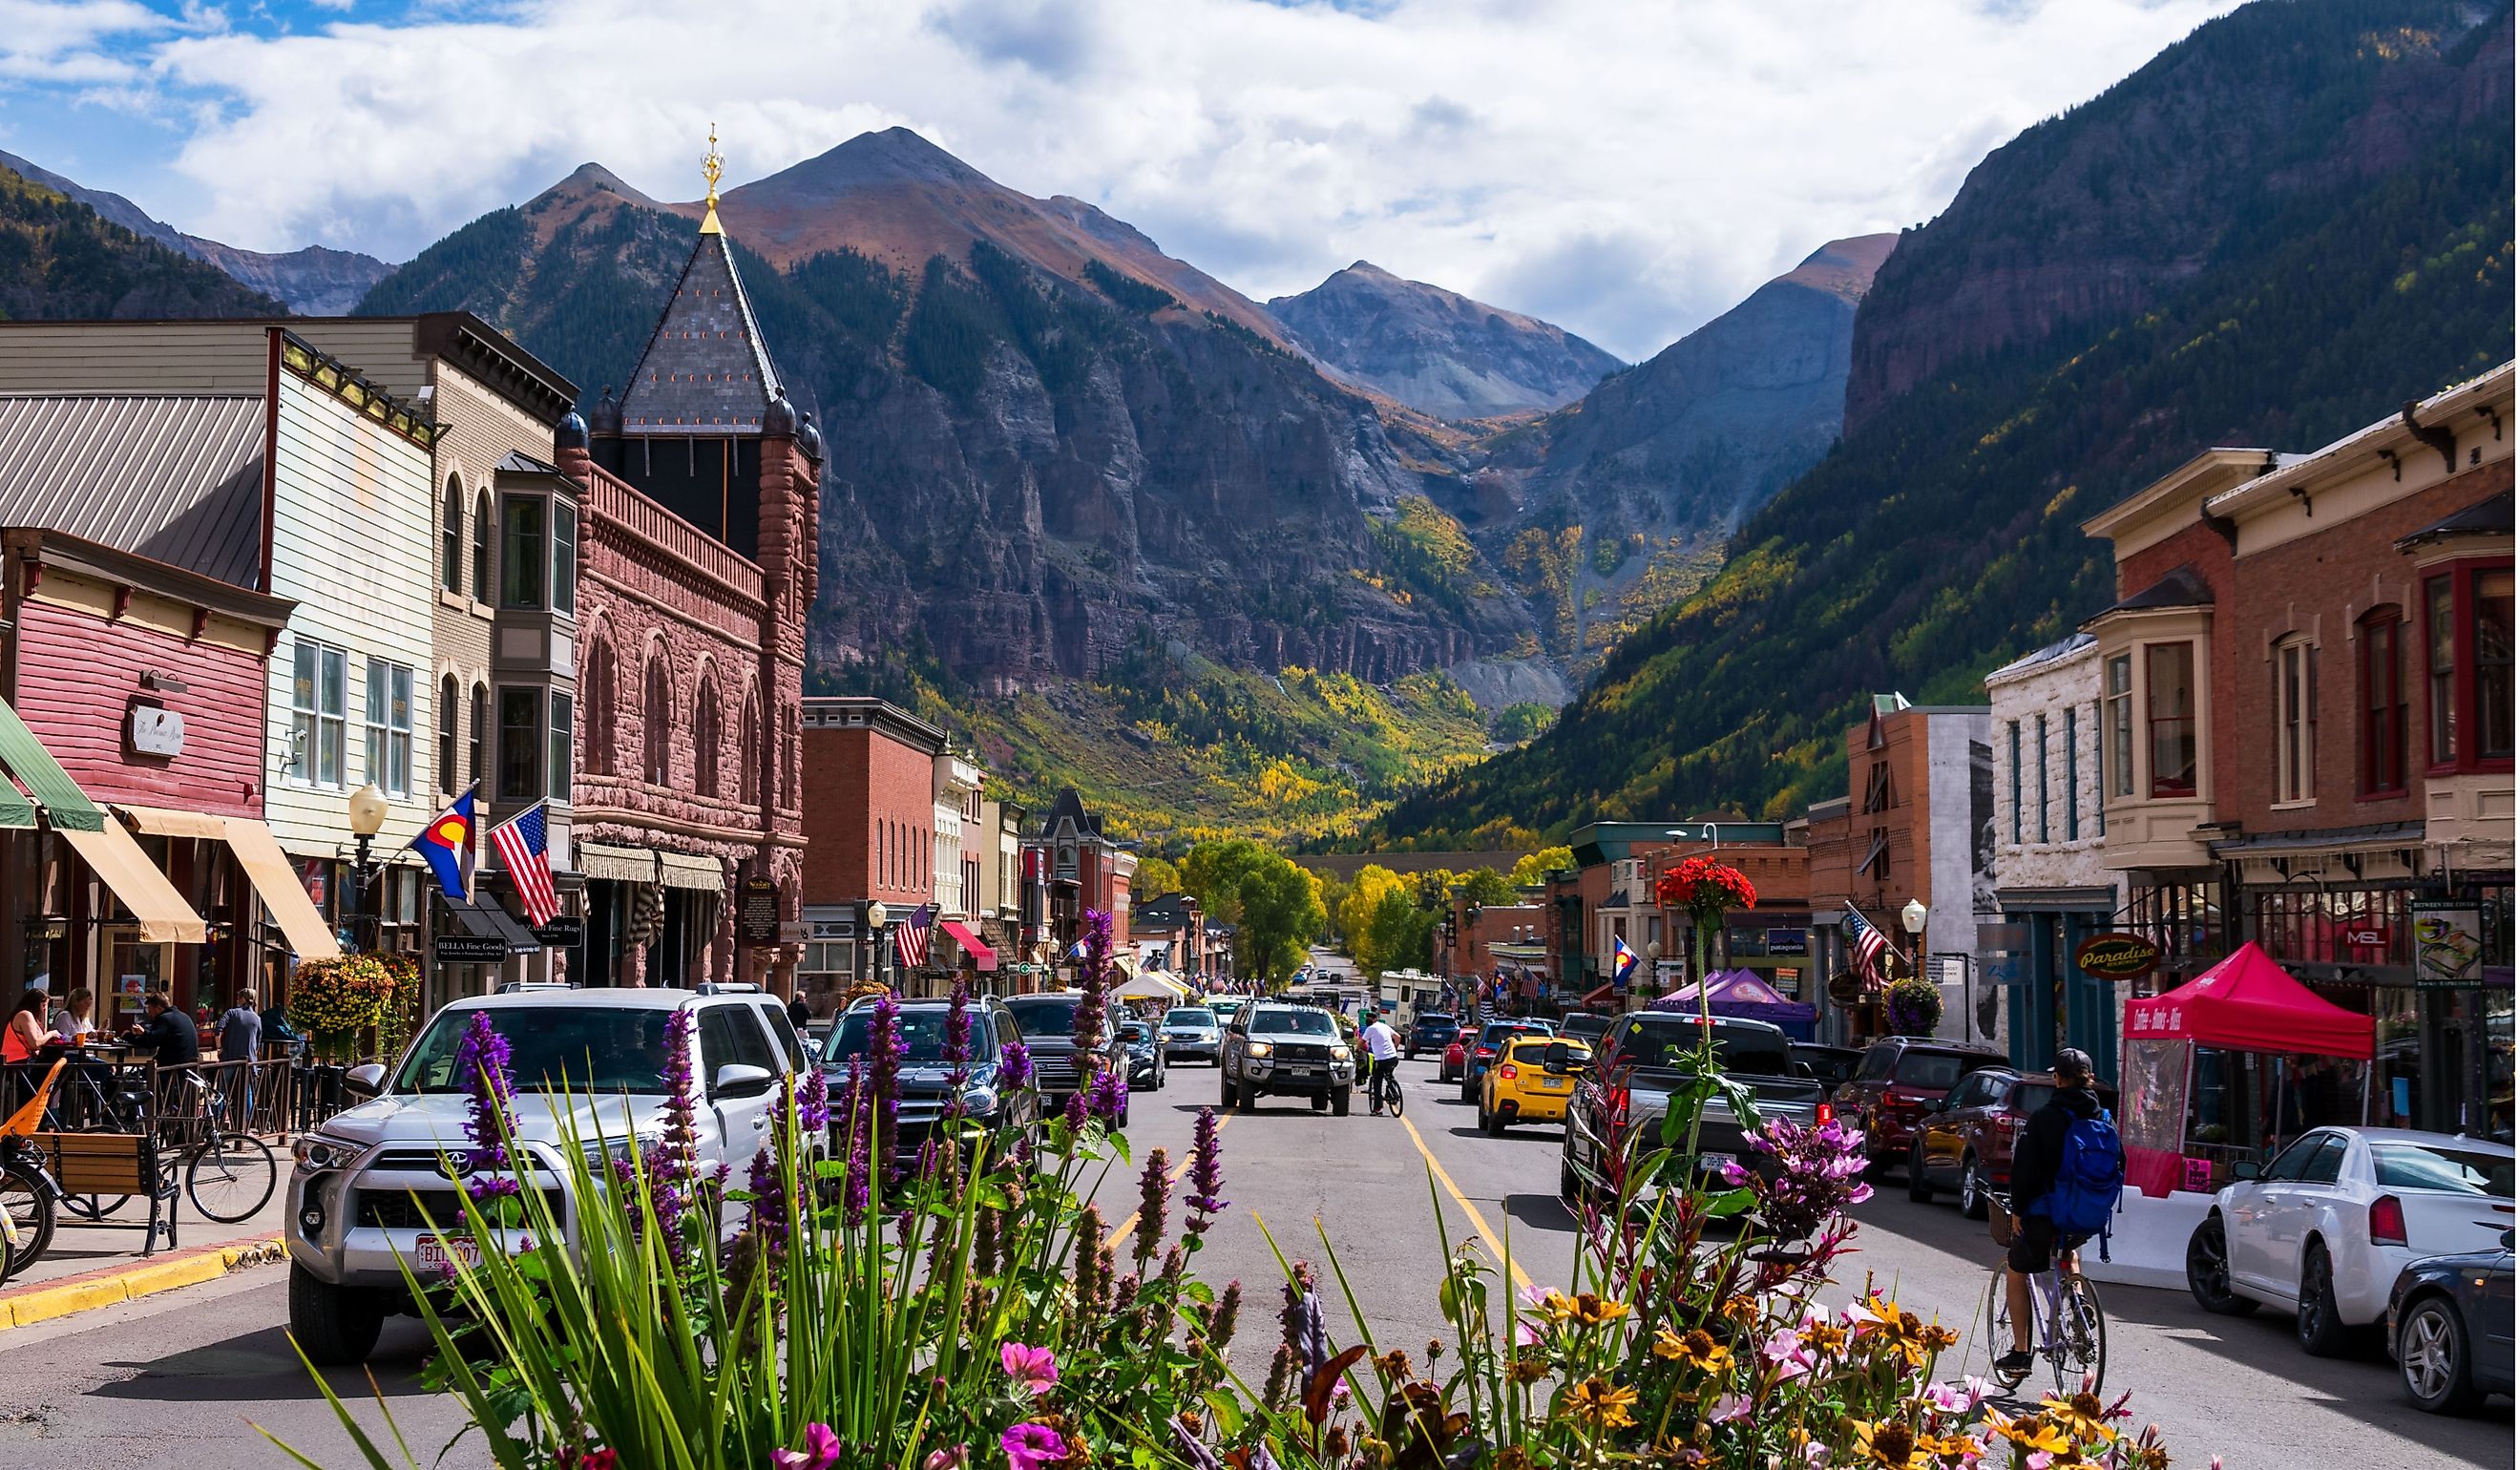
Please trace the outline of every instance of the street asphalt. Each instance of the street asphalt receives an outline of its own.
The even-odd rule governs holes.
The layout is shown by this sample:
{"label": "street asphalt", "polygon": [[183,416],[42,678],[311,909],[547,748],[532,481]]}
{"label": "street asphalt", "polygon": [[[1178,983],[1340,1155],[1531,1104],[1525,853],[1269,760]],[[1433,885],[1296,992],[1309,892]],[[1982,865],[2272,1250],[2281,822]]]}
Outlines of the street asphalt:
{"label": "street asphalt", "polygon": [[[1329,1250],[1378,1346],[1421,1352],[1442,1327],[1433,1293],[1442,1239],[1510,1245],[1518,1276],[1546,1285],[1564,1281],[1572,1258],[1573,1221],[1555,1199],[1557,1130],[1535,1126],[1493,1140],[1474,1130],[1472,1112],[1423,1060],[1402,1068],[1410,1103],[1405,1119],[1317,1114],[1297,1100],[1275,1099],[1223,1125],[1230,1211],[1198,1262],[1208,1280],[1242,1279],[1248,1298],[1235,1362],[1255,1379],[1267,1363],[1282,1273],[1270,1246],[1322,1267],[1334,1339],[1357,1340]],[[327,1467],[361,1464],[287,1343],[285,1269],[257,1268],[203,1285],[0,1335],[0,1463],[72,1469],[174,1464],[204,1470],[288,1463],[250,1425],[257,1422]],[[2301,1464],[2402,1467],[2512,1465],[2512,1404],[2499,1397],[2474,1417],[2429,1417],[2405,1404],[2378,1355],[2328,1361],[2303,1356],[2275,1314],[2235,1320],[2205,1315],[2183,1294],[2107,1286],[2109,1390],[2134,1389],[2138,1421],[2159,1420],[2178,1462],[2199,1467],[2215,1452],[2233,1470],[2296,1470]],[[1948,1204],[1914,1205],[1895,1183],[1857,1212],[1863,1228],[1840,1275],[1850,1298],[1868,1272],[1910,1308],[1964,1328],[1975,1313],[1995,1253],[1983,1228]],[[374,1364],[376,1386],[424,1465],[462,1428],[460,1414],[419,1387],[425,1334],[415,1321],[390,1323]],[[1130,1136],[1140,1164],[1157,1146],[1176,1170],[1185,1159],[1197,1108],[1217,1102],[1216,1073],[1192,1066],[1173,1072],[1164,1091],[1135,1096]],[[1114,1166],[1096,1197],[1115,1225],[1137,1209],[1135,1166]],[[334,1372],[336,1392],[363,1403],[362,1421],[382,1425],[366,1374]],[[444,1464],[478,1465],[483,1457],[459,1446]]]}

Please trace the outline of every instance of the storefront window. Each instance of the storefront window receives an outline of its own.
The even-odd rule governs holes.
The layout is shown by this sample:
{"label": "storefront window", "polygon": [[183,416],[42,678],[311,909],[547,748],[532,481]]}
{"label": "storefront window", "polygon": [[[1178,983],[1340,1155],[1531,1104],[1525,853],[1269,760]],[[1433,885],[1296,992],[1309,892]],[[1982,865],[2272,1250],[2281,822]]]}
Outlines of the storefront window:
{"label": "storefront window", "polygon": [[2374,1118],[2382,1126],[2412,1129],[2423,1127],[2422,1028],[2415,990],[2383,987],[2370,993],[2377,1022],[2378,1065]]}
{"label": "storefront window", "polygon": [[2405,785],[2406,704],[2400,670],[2399,619],[2396,607],[2382,607],[2365,616],[2360,628],[2361,703],[2362,709],[2360,790],[2366,795],[2402,790]]}
{"label": "storefront window", "polygon": [[502,801],[531,802],[544,796],[542,778],[544,690],[538,688],[504,688],[500,689],[499,796]]}
{"label": "storefront window", "polygon": [[2104,711],[2105,733],[2104,778],[2110,795],[2132,796],[2134,792],[2132,655],[2120,654],[2107,659],[2104,687]]}
{"label": "storefront window", "polygon": [[2507,760],[2513,756],[2513,573],[2508,569],[2476,571],[2472,588],[2471,644],[2475,665],[2477,753],[2481,758]]}
{"label": "storefront window", "polygon": [[2146,646],[2146,705],[2148,752],[2150,763],[2150,794],[2155,798],[2196,795],[2196,741],[2192,646],[2183,642]]}
{"label": "storefront window", "polygon": [[2408,906],[2415,893],[2408,888],[2315,888],[2304,882],[2257,895],[2258,942],[2278,962],[2352,965],[2410,965],[2412,961],[2411,916]]}
{"label": "storefront window", "polygon": [[503,503],[502,577],[500,605],[507,609],[539,610],[544,606],[546,563],[548,545],[546,535],[547,501],[538,496],[508,496]]}

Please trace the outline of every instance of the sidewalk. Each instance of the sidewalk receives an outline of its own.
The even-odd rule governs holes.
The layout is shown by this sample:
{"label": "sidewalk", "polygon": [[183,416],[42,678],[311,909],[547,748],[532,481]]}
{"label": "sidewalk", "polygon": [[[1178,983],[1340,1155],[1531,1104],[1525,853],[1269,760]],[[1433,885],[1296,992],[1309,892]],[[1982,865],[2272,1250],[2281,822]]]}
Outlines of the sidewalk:
{"label": "sidewalk", "polygon": [[[261,1211],[245,1223],[226,1225],[204,1220],[185,1200],[177,1200],[179,1248],[141,1256],[142,1231],[98,1227],[64,1212],[59,1218],[51,1247],[42,1258],[0,1287],[0,1332],[216,1278],[231,1270],[286,1260],[279,1244],[286,1212],[286,1179]],[[145,1205],[127,1204],[109,1221],[138,1223],[146,1220]]]}

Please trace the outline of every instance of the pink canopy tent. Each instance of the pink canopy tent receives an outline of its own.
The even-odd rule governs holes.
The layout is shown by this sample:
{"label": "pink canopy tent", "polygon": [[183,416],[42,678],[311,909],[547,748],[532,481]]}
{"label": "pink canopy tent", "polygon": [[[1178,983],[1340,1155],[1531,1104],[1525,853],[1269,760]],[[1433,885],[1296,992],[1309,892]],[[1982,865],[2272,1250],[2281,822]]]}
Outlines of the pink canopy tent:
{"label": "pink canopy tent", "polygon": [[1715,972],[1702,982],[1679,988],[1651,1002],[1649,1009],[1696,1012],[1700,1007],[1700,989],[1705,990],[1704,1008],[1710,1014],[1765,1021],[1780,1026],[1792,1039],[1810,1041],[1817,1012],[1808,1004],[1788,1000],[1766,983],[1754,970],[1739,968]]}
{"label": "pink canopy tent", "polygon": [[2367,1062],[2375,1055],[2373,1017],[2351,1011],[2320,999],[2293,978],[2253,942],[2245,944],[2197,978],[2164,994],[2126,1002],[2122,1092],[2129,1180],[2153,1197],[2165,1196],[2185,1179],[2186,1133],[2196,1047],[2286,1056],[2332,1056]]}

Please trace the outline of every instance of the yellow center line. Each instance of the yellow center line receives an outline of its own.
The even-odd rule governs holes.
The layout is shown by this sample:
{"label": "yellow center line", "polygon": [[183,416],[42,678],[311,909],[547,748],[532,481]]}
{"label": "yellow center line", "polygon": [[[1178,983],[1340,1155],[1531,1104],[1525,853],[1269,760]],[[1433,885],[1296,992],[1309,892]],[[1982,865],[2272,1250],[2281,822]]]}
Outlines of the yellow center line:
{"label": "yellow center line", "polygon": [[[1140,1219],[1141,1211],[1134,1211],[1109,1231],[1107,1239],[1114,1243],[1132,1233]],[[1182,1161],[1169,1172],[1169,1182],[1178,1183],[1195,1160],[1194,1148],[1186,1151]],[[1220,1134],[1235,1114],[1220,1112],[1217,1117],[1217,1126]]]}
{"label": "yellow center line", "polygon": [[1403,1115],[1400,1121],[1437,1180],[1463,1212],[1499,1261],[1505,1264],[1517,1287],[1526,1290],[1532,1288],[1533,1282],[1508,1253],[1505,1243],[1443,1167],[1411,1121]]}

